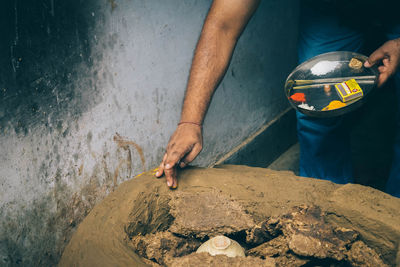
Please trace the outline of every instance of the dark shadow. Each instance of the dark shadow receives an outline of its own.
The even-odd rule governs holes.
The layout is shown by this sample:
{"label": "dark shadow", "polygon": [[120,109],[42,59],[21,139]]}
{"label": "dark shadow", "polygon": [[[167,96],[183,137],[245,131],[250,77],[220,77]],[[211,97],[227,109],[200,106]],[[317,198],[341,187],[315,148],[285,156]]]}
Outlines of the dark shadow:
{"label": "dark shadow", "polygon": [[[0,29],[1,33],[0,48],[0,132],[3,133],[11,128],[18,133],[26,133],[33,125],[56,125],[65,118],[77,116],[83,112],[95,102],[97,89],[93,79],[96,74],[93,65],[94,60],[91,55],[91,50],[94,43],[95,27],[100,11],[98,0],[80,1],[45,0],[38,1],[22,0],[10,0],[1,2]],[[94,12],[98,16],[93,16]]]}
{"label": "dark shadow", "polygon": [[[390,80],[384,87],[376,89],[369,97],[367,102],[353,114],[352,120],[351,143],[352,157],[355,182],[361,184],[374,187],[380,190],[384,191],[389,174],[393,155],[393,147],[395,135],[395,119],[398,108],[396,103],[395,90],[393,80]],[[378,34],[386,32],[383,25],[374,25],[369,32],[375,35],[366,33],[366,45],[364,54],[369,55],[386,41],[385,37]]]}

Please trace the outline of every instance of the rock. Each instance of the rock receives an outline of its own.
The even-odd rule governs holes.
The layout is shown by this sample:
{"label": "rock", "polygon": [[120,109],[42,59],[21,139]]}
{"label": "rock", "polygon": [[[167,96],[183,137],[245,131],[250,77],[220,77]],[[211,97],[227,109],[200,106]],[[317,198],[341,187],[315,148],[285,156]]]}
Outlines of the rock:
{"label": "rock", "polygon": [[352,266],[373,267],[377,266],[384,267],[389,266],[384,263],[376,252],[370,248],[364,243],[362,241],[358,241],[354,243],[353,243],[351,247],[350,251],[347,252],[347,256],[348,260],[352,265]]}
{"label": "rock", "polygon": [[275,259],[276,266],[291,266],[295,267],[298,266],[302,266],[310,261],[307,259],[302,259],[291,253],[288,246],[286,238],[282,235],[275,238],[252,249],[248,250],[247,255],[252,256],[266,258],[270,257]]}
{"label": "rock", "polygon": [[145,236],[141,236],[141,235],[133,237],[131,241],[131,245],[135,252],[141,256],[145,258],[150,260],[155,261],[160,264],[165,264],[164,259],[167,257],[180,257],[191,253],[197,249],[201,244],[201,242],[195,239],[191,239],[178,237],[167,231],[165,232],[160,232],[153,234],[149,234]]}
{"label": "rock", "polygon": [[281,232],[280,228],[276,226],[279,222],[279,218],[268,218],[266,221],[254,226],[254,227],[249,230],[246,231],[246,243],[253,245],[256,245],[261,244],[278,236]]}
{"label": "rock", "polygon": [[264,257],[276,257],[284,255],[288,253],[289,249],[287,242],[287,241],[284,236],[280,236],[278,237],[249,250],[248,249],[247,255],[253,256]]}
{"label": "rock", "polygon": [[[259,225],[248,231],[250,241],[259,240],[264,236],[274,236],[280,233],[279,236],[248,251],[247,255],[262,257],[274,257],[277,266],[301,266],[305,264],[318,264],[322,262],[334,266],[340,266],[350,264],[357,266],[386,266],[377,253],[366,245],[361,241],[356,241],[358,234],[356,231],[342,227],[336,227],[323,219],[327,216],[319,207],[302,205],[294,208],[292,212],[285,214],[276,218],[270,218]],[[264,235],[262,231],[266,232]]]}
{"label": "rock", "polygon": [[213,190],[206,192],[200,192],[192,193],[178,192],[174,194],[169,204],[171,208],[170,213],[175,218],[169,230],[174,233],[184,236],[194,236],[198,238],[211,237],[218,235],[228,235],[249,229],[255,226],[253,219],[249,216],[239,204],[219,192]]}
{"label": "rock", "polygon": [[277,227],[279,227],[288,241],[289,248],[297,255],[322,259],[328,258],[340,261],[345,258],[346,246],[355,241],[358,235],[353,229],[337,228],[332,225],[324,221],[324,214],[319,207],[313,206],[302,206],[295,208],[294,212],[282,216]]}

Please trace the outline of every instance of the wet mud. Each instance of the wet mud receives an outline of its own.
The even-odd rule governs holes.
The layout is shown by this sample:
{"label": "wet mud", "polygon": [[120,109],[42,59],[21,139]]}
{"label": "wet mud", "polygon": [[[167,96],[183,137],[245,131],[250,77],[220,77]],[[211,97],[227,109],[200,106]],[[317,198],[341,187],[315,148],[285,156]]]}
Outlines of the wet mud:
{"label": "wet mud", "polygon": [[[291,173],[241,166],[224,166],[213,169],[192,168],[181,172],[179,189],[175,191],[168,190],[163,179],[159,180],[148,173],[124,183],[95,208],[81,224],[65,250],[59,266],[133,266],[298,266],[399,266],[398,250],[400,239],[400,200],[374,189],[358,185],[338,185],[325,181],[297,177]],[[194,253],[201,244],[216,235],[224,235],[240,243],[245,249],[246,257],[230,258],[224,255],[212,256],[206,253]]]}

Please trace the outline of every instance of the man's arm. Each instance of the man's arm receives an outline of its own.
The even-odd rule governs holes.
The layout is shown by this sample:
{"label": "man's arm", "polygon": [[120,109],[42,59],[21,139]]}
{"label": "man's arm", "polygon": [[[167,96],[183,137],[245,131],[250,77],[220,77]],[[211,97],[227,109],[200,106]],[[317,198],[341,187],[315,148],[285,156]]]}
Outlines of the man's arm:
{"label": "man's arm", "polygon": [[185,167],[189,162],[193,161],[200,152],[202,148],[202,124],[214,92],[225,73],[232,55],[236,43],[247,23],[259,4],[260,0],[214,0],[206,19],[197,45],[191,67],[189,79],[181,115],[180,123],[171,138],[167,146],[166,152],[156,174],[157,178],[165,174],[168,187],[177,188],[177,165],[180,161],[180,167]]}

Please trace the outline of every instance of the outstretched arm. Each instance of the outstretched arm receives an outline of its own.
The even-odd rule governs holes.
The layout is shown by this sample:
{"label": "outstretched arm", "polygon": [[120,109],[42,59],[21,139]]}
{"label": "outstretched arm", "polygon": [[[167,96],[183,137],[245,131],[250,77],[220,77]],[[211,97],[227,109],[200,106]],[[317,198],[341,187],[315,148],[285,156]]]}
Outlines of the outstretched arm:
{"label": "outstretched arm", "polygon": [[219,83],[222,79],[228,66],[236,43],[247,23],[259,4],[260,0],[214,0],[205,21],[195,52],[191,67],[189,79],[181,115],[180,123],[172,136],[167,146],[166,152],[155,176],[160,177],[165,174],[168,186],[172,188],[177,188],[177,163],[182,168],[195,159],[202,149],[202,124],[214,92]]}

